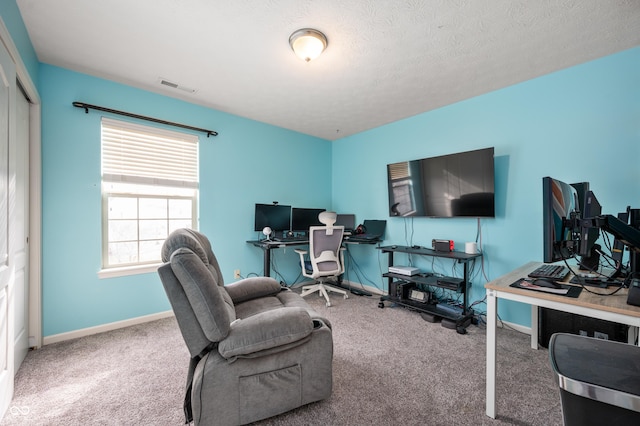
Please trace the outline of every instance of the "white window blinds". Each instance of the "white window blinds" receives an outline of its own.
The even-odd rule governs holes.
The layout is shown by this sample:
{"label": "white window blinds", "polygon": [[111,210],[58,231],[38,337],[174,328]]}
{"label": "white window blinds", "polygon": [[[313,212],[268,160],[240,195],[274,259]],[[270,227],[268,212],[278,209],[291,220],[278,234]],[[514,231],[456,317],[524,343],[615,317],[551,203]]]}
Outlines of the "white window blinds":
{"label": "white window blinds", "polygon": [[399,163],[390,164],[388,168],[389,175],[390,181],[395,181],[408,178],[410,174],[409,171],[409,162],[403,162]]}
{"label": "white window blinds", "polygon": [[198,188],[198,140],[197,136],[123,122],[102,117],[102,177],[105,182],[123,182],[153,185],[186,187],[193,188]]}

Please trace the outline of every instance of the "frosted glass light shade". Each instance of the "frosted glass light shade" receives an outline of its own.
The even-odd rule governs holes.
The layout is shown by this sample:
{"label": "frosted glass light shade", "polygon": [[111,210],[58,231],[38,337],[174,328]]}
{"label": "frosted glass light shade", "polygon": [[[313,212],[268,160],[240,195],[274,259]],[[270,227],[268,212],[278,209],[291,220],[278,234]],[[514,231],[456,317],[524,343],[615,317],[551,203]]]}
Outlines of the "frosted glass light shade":
{"label": "frosted glass light shade", "polygon": [[296,55],[304,61],[308,62],[316,58],[324,51],[328,44],[325,35],[319,31],[312,29],[301,29],[294,32],[290,37],[289,42],[292,49]]}

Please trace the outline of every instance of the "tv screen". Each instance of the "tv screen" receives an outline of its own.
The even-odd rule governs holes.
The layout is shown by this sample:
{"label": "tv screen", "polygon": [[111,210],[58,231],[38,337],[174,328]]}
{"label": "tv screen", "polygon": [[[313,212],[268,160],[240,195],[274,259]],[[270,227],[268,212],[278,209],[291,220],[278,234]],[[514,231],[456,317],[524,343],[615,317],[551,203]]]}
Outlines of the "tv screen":
{"label": "tv screen", "polygon": [[274,232],[290,230],[291,214],[291,206],[285,205],[263,204],[255,204],[255,222],[254,231],[261,231],[267,226],[271,228]]}
{"label": "tv screen", "polygon": [[389,216],[409,217],[418,216],[447,218],[452,217],[495,217],[494,162],[494,147],[397,163],[387,165],[389,203]]}

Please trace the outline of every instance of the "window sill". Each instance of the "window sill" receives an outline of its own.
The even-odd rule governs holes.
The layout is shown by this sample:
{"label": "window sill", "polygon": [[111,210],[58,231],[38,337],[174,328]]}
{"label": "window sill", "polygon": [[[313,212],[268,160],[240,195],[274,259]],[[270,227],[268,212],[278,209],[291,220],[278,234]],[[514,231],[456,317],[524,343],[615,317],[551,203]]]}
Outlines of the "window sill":
{"label": "window sill", "polygon": [[161,266],[161,262],[157,264],[153,264],[134,266],[115,268],[103,269],[98,272],[98,277],[99,279],[120,277],[125,276],[141,274],[157,272],[158,267]]}

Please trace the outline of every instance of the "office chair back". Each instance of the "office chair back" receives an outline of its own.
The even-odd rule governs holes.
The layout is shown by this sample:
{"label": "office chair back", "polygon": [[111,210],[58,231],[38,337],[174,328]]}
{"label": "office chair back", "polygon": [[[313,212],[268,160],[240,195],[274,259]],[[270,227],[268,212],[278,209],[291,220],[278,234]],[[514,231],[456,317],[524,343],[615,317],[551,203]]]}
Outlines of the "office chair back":
{"label": "office chair back", "polygon": [[323,276],[336,276],[342,274],[344,270],[341,253],[341,246],[344,233],[344,226],[334,226],[337,215],[333,212],[322,212],[319,216],[320,221],[325,226],[314,226],[310,227],[309,234],[310,259],[313,271],[312,275],[316,278]]}
{"label": "office chair back", "polygon": [[333,229],[331,234],[327,234],[327,229],[324,227],[310,227],[310,258],[312,265],[317,270],[318,276],[326,276],[339,275],[345,271],[340,260],[340,251],[344,231],[344,227],[340,226]]}

